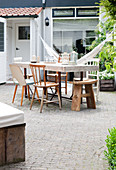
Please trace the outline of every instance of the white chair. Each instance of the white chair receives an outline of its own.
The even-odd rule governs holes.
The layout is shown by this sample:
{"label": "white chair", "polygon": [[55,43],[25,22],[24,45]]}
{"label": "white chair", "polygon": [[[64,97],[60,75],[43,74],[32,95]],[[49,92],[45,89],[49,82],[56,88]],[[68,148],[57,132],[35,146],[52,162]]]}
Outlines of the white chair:
{"label": "white chair", "polygon": [[[84,64],[89,65],[93,65],[98,66],[98,69],[93,71],[86,71],[85,76],[83,79],[84,80],[90,79],[94,79],[98,80],[94,85],[93,83],[93,88],[95,96],[95,100],[98,101],[99,89],[99,70],[98,72],[99,68],[99,58],[94,58],[90,59]],[[73,79],[79,81],[79,78],[75,78]]]}
{"label": "white chair", "polygon": [[[9,65],[11,70],[11,71],[14,83],[15,83],[15,88],[13,97],[12,102],[13,104],[14,102],[14,101],[18,85],[22,86],[22,92],[21,101],[21,105],[22,107],[23,100],[24,90],[27,85],[28,95],[29,101],[30,99],[29,85],[31,85],[35,83],[33,81],[29,79],[25,79],[23,74],[21,68],[15,64],[11,64]],[[37,94],[38,96],[38,93]]]}
{"label": "white chair", "polygon": [[[99,71],[97,70],[93,71],[87,71],[86,74],[86,78],[89,79],[97,79],[98,80],[97,83],[93,84],[93,88],[95,96],[96,101],[98,101],[99,89]],[[89,65],[93,65],[98,66],[99,69],[99,58],[95,58],[88,60],[89,61],[85,64]]]}

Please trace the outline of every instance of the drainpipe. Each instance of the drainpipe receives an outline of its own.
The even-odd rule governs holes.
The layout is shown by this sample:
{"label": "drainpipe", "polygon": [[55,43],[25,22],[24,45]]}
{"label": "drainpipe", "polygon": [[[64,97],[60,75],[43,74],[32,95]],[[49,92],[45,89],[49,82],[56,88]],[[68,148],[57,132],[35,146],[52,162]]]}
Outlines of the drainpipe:
{"label": "drainpipe", "polygon": [[[45,10],[44,8],[43,15],[43,38],[45,41],[45,21],[44,23],[45,17]],[[43,56],[42,57],[44,61],[45,53],[45,48],[43,48]],[[43,45],[43,44],[42,43],[42,45]]]}

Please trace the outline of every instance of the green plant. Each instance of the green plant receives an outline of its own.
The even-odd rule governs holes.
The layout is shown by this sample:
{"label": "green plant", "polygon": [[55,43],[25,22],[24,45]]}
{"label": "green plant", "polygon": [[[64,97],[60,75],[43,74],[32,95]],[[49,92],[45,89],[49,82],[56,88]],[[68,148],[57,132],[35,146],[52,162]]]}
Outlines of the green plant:
{"label": "green plant", "polygon": [[106,69],[108,73],[109,72],[112,72],[112,68],[116,65],[114,63],[114,59],[116,56],[116,50],[114,46],[110,43],[106,43],[99,55],[100,61],[100,71],[102,71]]}
{"label": "green plant", "polygon": [[[116,0],[100,0],[100,2],[99,4],[102,10],[101,9],[101,13],[102,13],[106,12],[105,13],[103,17],[106,20],[103,22],[99,21],[98,29],[96,30],[96,34],[98,35],[97,39],[94,41],[93,42],[91,46],[89,47],[91,51],[93,49],[98,45],[104,40],[106,39],[107,32],[112,32],[114,30],[114,26],[116,23],[116,19],[115,21],[116,17],[115,19],[114,14],[115,13],[116,16],[116,10],[114,11],[113,10],[113,14],[112,16],[111,11],[108,11],[109,7],[111,10],[112,8],[114,9],[113,5],[116,4]],[[113,35],[112,38],[112,42],[109,42],[105,43],[105,44],[101,51],[101,52],[96,56],[100,58],[100,71],[108,70],[107,71],[107,72],[111,72],[113,67],[116,72],[116,62],[114,62],[114,58],[116,57],[116,47],[114,47],[114,41],[116,41],[114,38],[115,34],[111,34]]]}
{"label": "green plant", "polygon": [[112,170],[116,170],[116,128],[115,127],[110,130],[108,129],[110,135],[107,135],[107,139],[105,140],[107,148],[107,152],[105,149],[104,153],[105,157],[108,161],[109,165],[109,169]]}
{"label": "green plant", "polygon": [[115,20],[116,20],[116,0],[100,0],[100,6],[104,6],[103,10],[107,13],[105,14],[108,15]]}
{"label": "green plant", "polygon": [[111,73],[107,72],[107,70],[101,72],[99,72],[99,76],[100,80],[107,80],[114,79],[114,73]]}

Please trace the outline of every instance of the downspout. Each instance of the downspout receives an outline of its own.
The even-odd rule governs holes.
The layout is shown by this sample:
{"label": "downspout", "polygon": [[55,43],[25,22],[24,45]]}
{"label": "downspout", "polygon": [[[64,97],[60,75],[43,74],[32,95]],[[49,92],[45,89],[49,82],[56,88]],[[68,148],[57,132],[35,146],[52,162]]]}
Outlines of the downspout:
{"label": "downspout", "polygon": [[[44,24],[45,16],[45,10],[44,8],[43,15],[43,38],[45,42],[45,22]],[[44,61],[45,53],[45,48],[43,48],[43,56],[42,57]]]}

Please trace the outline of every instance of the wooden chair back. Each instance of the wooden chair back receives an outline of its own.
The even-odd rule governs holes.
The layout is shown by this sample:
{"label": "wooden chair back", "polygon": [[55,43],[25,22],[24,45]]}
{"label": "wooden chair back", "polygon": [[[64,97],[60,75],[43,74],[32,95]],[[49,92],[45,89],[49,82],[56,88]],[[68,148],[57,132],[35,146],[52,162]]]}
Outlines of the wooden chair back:
{"label": "wooden chair back", "polygon": [[16,83],[16,80],[18,82],[20,86],[25,86],[26,84],[25,77],[24,79],[23,73],[20,67],[15,64],[10,64],[10,66],[9,64],[12,75],[14,83]]}
{"label": "wooden chair back", "polygon": [[35,84],[38,84],[43,85],[44,82],[44,86],[46,86],[46,82],[45,71],[45,65],[31,64],[30,65],[30,66],[33,78]]}

